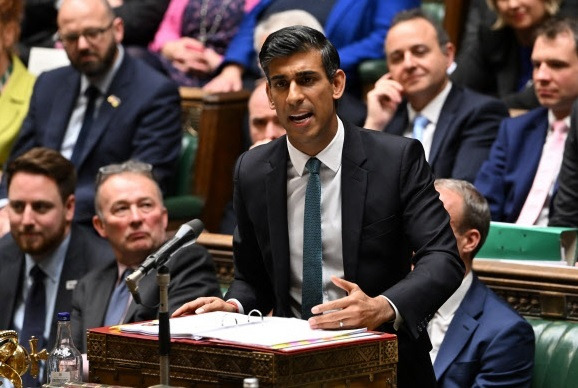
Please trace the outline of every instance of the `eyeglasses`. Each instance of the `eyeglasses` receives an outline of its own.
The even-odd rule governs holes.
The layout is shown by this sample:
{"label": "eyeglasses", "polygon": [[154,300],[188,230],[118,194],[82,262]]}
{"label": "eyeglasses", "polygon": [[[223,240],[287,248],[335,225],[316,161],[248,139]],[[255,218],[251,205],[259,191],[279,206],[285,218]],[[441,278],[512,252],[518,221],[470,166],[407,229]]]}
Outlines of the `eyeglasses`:
{"label": "eyeglasses", "polygon": [[89,28],[79,33],[59,34],[58,35],[59,40],[65,45],[72,45],[76,44],[81,36],[84,37],[89,44],[93,44],[97,43],[104,33],[112,27],[114,21],[111,21],[109,25],[103,28]]}
{"label": "eyeglasses", "polygon": [[129,160],[119,164],[112,164],[99,168],[96,179],[96,187],[100,186],[109,176],[126,172],[132,172],[142,174],[147,176],[154,180],[154,177],[152,172],[153,168],[151,164],[138,161],[134,160]]}

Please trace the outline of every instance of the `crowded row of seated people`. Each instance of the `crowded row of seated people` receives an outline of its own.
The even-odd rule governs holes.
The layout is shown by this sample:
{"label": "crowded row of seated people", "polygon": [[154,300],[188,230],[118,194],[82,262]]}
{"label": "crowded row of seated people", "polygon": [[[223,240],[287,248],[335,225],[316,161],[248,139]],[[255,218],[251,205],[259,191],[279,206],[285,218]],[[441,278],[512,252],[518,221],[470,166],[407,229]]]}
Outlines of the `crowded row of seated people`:
{"label": "crowded row of seated people", "polygon": [[[347,82],[337,107],[340,116],[370,129],[419,139],[434,177],[458,179],[435,183],[450,217],[460,256],[467,267],[462,285],[426,326],[435,349],[429,354],[438,383],[451,385],[457,378],[461,387],[501,378],[516,386],[530,385],[533,359],[533,334],[528,324],[482,285],[471,271],[471,261],[486,237],[490,219],[527,224],[578,224],[576,126],[570,123],[573,102],[578,96],[578,25],[572,20],[552,18],[561,4],[555,0],[491,1],[501,29],[511,29],[524,59],[511,63],[484,63],[468,77],[482,50],[463,46],[452,74],[456,51],[443,30],[418,10],[397,13],[420,4],[414,1],[346,1],[302,2],[283,0],[251,2],[202,0],[163,2],[165,9],[157,31],[140,49],[127,45],[134,9],[121,18],[115,16],[131,5],[145,10],[149,1],[62,0],[55,15],[59,41],[72,65],[42,74],[35,81],[13,49],[17,44],[22,2],[14,0],[0,0],[2,38],[0,123],[8,116],[12,134],[3,151],[5,167],[0,192],[8,204],[2,211],[10,233],[0,240],[3,284],[0,296],[5,318],[0,328],[15,328],[27,336],[35,334],[51,348],[55,332],[54,313],[58,310],[72,310],[76,344],[85,352],[86,328],[153,318],[157,313],[135,305],[128,295],[116,302],[125,275],[165,240],[166,215],[160,194],[167,189],[179,152],[181,138],[179,85],[203,86],[207,91],[226,92],[252,86],[261,73],[254,56],[273,27],[257,39],[260,22],[296,8],[307,11],[338,51]],[[170,267],[177,279],[170,287],[171,311],[195,297],[221,297],[211,259],[203,248],[195,247]],[[253,142],[263,143],[283,135],[267,83],[257,82],[249,106]],[[443,340],[459,323],[452,318],[474,313],[484,330],[476,331],[471,347],[461,353]],[[388,71],[364,99],[356,70],[361,61],[382,57],[385,51]],[[525,97],[531,88],[534,105],[511,106],[505,94],[521,91]],[[521,70],[510,91],[497,90],[505,85],[498,71],[513,68]],[[480,212],[480,223],[459,225],[469,219],[460,212]],[[509,119],[509,107],[534,108],[524,115]],[[473,77],[485,75],[493,79],[479,82],[484,88],[493,85],[497,88],[477,91]],[[461,309],[475,304],[472,298],[486,300],[475,313]],[[478,363],[465,373],[457,367],[471,358]],[[43,298],[48,302],[42,310],[27,307]],[[154,300],[154,284],[142,292]],[[45,284],[44,294],[37,295],[37,282]],[[505,339],[498,344],[488,344],[488,339]],[[473,42],[483,43],[481,31]],[[479,29],[496,32],[484,23]],[[567,136],[564,160],[561,149]],[[504,350],[516,346],[519,353]]]}

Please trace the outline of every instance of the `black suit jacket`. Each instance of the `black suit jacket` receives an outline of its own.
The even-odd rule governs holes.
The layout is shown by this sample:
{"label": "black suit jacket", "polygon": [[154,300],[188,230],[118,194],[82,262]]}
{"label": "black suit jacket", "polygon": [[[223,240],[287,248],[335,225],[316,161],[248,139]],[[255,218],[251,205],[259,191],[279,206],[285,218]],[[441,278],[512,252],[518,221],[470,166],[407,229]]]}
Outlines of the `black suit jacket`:
{"label": "black suit jacket", "polygon": [[[78,181],[75,194],[76,200],[75,219],[90,224],[94,211],[94,181],[99,168],[112,163],[118,163],[133,158],[153,165],[155,175],[163,191],[167,188],[179,156],[182,137],[182,130],[180,122],[180,98],[177,86],[144,63],[131,57],[125,52],[124,58],[105,96],[84,146],[83,152],[76,166]],[[34,147],[42,146],[60,151],[80,87],[80,73],[69,66],[40,74],[35,84],[28,113],[12,149],[8,162]],[[0,194],[6,196],[5,178],[3,179]]]}
{"label": "black suit jacket", "polygon": [[[345,279],[357,283],[365,293],[372,297],[382,294],[394,303],[404,320],[403,328],[398,333],[400,354],[399,373],[400,384],[410,382],[421,383],[420,378],[431,372],[431,378],[435,380],[428,352],[431,347],[426,330],[428,320],[459,285],[463,276],[463,265],[457,253],[455,239],[449,224],[449,218],[433,186],[433,178],[419,142],[401,137],[362,129],[344,122],[345,132],[341,171],[343,262]],[[256,308],[263,312],[273,311],[276,316],[292,316],[289,293],[290,277],[289,237],[287,223],[287,151],[286,136],[248,151],[239,158],[235,171],[234,203],[238,224],[234,237],[235,278],[226,297],[238,299],[246,312]],[[392,332],[391,324],[381,328]],[[413,263],[416,269],[409,272]]]}
{"label": "black suit jacket", "polygon": [[578,101],[574,103],[571,119],[571,126],[566,140],[562,164],[558,178],[558,190],[554,200],[553,208],[549,217],[549,225],[554,226],[561,226],[578,227],[578,124]]}
{"label": "black suit jacket", "polygon": [[[481,165],[487,158],[493,142],[497,135],[499,126],[502,119],[508,116],[508,111],[505,105],[499,100],[476,93],[466,88],[453,84],[440,113],[436,127],[428,160],[436,178],[449,178],[462,179],[473,183]],[[400,104],[394,116],[383,131],[394,134],[402,135],[410,125],[407,110],[407,103]]]}
{"label": "black suit jacket", "polygon": [[[177,251],[167,265],[170,271],[169,296],[169,314],[173,312],[183,304],[198,297],[209,296],[222,296],[216,276],[214,263],[210,254],[204,247],[192,245]],[[91,328],[103,326],[108,304],[118,277],[118,267],[115,260],[106,267],[89,273],[80,281],[73,294],[71,323],[73,332],[74,343],[81,352],[86,353],[86,331]],[[158,317],[159,292],[154,271],[141,280],[138,286],[141,300],[146,306],[137,304],[132,300],[123,323],[137,322],[155,319]]]}
{"label": "black suit jacket", "polygon": [[[70,312],[72,308],[72,299],[73,289],[76,284],[85,274],[94,269],[108,264],[111,260],[111,250],[108,242],[98,237],[93,233],[82,228],[73,226],[71,230],[71,237],[60,277],[54,312],[54,317],[46,317],[53,322],[46,348],[49,352],[55,344],[57,322],[56,317],[57,312]],[[0,312],[0,330],[14,329],[13,325],[14,313],[22,292],[22,287],[25,276],[25,259],[24,255],[10,234],[6,234],[0,241]],[[29,339],[20,339],[21,343]]]}

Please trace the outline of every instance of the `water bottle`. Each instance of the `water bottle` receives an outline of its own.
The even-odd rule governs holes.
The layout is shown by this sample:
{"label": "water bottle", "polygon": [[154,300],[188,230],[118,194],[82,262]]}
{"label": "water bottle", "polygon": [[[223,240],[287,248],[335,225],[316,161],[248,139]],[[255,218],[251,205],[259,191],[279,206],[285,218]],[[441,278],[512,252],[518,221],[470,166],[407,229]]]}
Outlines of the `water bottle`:
{"label": "water bottle", "polygon": [[66,312],[58,313],[58,322],[56,343],[49,355],[47,366],[47,377],[48,383],[52,386],[63,386],[68,382],[82,382],[82,356],[79,350],[74,346],[72,338],[70,322],[70,313]]}

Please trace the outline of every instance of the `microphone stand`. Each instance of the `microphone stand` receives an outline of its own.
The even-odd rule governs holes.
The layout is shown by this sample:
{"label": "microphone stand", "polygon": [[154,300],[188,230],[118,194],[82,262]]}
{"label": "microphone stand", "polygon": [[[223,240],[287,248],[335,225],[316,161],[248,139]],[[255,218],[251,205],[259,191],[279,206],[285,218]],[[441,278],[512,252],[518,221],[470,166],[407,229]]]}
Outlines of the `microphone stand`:
{"label": "microphone stand", "polygon": [[160,294],[159,321],[159,356],[160,378],[160,385],[166,387],[171,386],[169,382],[170,378],[169,374],[170,338],[169,308],[168,305],[168,288],[170,280],[170,274],[167,265],[163,265],[157,269],[157,282]]}

